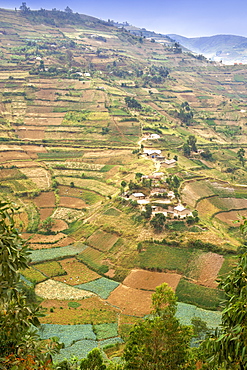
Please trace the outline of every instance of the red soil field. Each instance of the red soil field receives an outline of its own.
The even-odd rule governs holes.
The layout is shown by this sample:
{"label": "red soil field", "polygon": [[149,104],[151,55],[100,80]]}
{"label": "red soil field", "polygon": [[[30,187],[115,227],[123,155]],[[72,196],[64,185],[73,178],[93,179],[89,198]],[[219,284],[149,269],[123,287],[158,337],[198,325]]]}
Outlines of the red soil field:
{"label": "red soil field", "polygon": [[39,213],[40,211],[40,220],[42,221],[51,216],[54,210],[54,208],[40,208]]}
{"label": "red soil field", "polygon": [[80,209],[85,208],[87,206],[86,203],[82,200],[78,198],[66,196],[61,196],[60,199],[60,204],[58,204],[62,207],[66,207]]}
{"label": "red soil field", "polygon": [[43,192],[32,201],[36,204],[37,207],[48,208],[55,207],[55,196],[53,192]]}
{"label": "red soil field", "polygon": [[151,290],[155,291],[155,288],[163,283],[167,283],[175,292],[175,290],[182,276],[176,273],[164,273],[154,272],[143,270],[134,269],[131,272],[125,279],[123,282],[123,284],[129,287],[138,289]]}
{"label": "red soil field", "polygon": [[152,300],[151,298],[153,293],[152,291],[147,291],[134,289],[121,284],[111,293],[107,300],[111,304],[121,309],[122,313],[135,316],[139,316],[141,317],[150,313]]}

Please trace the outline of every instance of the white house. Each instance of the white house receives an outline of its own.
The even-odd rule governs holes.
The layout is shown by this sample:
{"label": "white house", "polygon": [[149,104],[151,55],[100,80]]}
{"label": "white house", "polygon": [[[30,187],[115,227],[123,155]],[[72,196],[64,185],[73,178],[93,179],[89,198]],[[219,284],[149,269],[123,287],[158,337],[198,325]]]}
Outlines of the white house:
{"label": "white house", "polygon": [[150,157],[155,158],[161,154],[161,150],[155,149],[144,149],[143,153]]}
{"label": "white house", "polygon": [[173,165],[177,163],[178,162],[174,159],[165,159],[164,162],[166,165]]}
{"label": "white house", "polygon": [[133,197],[136,199],[144,199],[145,197],[146,196],[142,193],[133,193],[132,196]]}
{"label": "white house", "polygon": [[178,206],[174,207],[173,214],[174,217],[182,218],[186,218],[188,216],[192,216],[192,214],[191,210],[185,208],[183,205],[179,204]]}
{"label": "white house", "polygon": [[149,139],[151,140],[160,139],[160,135],[156,134],[150,134],[148,138]]}

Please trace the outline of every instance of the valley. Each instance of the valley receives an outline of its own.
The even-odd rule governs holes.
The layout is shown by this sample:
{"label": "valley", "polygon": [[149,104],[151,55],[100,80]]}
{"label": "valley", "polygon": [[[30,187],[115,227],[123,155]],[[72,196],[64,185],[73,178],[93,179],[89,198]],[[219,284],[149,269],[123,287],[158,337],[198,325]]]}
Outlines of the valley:
{"label": "valley", "polygon": [[41,318],[43,339],[59,334],[65,346],[56,360],[72,356],[85,356],[95,346],[102,348],[125,341],[131,326],[150,312],[151,297],[157,285],[165,282],[172,287],[179,299],[177,316],[185,323],[190,323],[192,317],[201,317],[211,328],[219,325],[222,291],[218,289],[217,279],[233,269],[237,252],[244,242],[238,226],[247,213],[247,177],[245,153],[247,145],[246,65],[228,66],[209,61],[182,50],[172,43],[162,44],[132,34],[107,22],[91,17],[57,11],[13,11],[0,9],[0,199],[12,201],[19,207],[15,217],[16,226],[29,246],[32,261],[29,268],[21,271],[23,281],[34,288],[47,315]]}

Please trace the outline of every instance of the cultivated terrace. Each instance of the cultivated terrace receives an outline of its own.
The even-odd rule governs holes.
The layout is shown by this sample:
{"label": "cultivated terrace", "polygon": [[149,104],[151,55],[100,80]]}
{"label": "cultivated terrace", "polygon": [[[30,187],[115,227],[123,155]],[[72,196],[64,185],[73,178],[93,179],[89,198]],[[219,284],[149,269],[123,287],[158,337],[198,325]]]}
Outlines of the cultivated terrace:
{"label": "cultivated terrace", "polygon": [[112,23],[68,11],[47,10],[31,11],[28,7],[15,11],[0,9],[0,198],[16,203],[19,208],[15,216],[16,226],[28,243],[32,260],[30,267],[20,272],[25,283],[34,287],[47,314],[40,320],[44,324],[42,334],[44,338],[59,334],[66,347],[57,356],[57,361],[74,355],[84,357],[95,346],[105,347],[126,340],[131,325],[150,313],[151,297],[157,286],[166,281],[174,290],[179,300],[178,316],[187,322],[194,317],[204,317],[203,310],[215,310],[207,313],[208,327],[218,326],[220,316],[219,307],[222,294],[216,281],[220,275],[228,273],[234,265],[234,257],[242,243],[238,222],[247,212],[247,177],[245,153],[247,144],[246,66],[227,66],[215,63],[183,50],[168,39],[161,43],[133,35],[124,29],[115,27]]}

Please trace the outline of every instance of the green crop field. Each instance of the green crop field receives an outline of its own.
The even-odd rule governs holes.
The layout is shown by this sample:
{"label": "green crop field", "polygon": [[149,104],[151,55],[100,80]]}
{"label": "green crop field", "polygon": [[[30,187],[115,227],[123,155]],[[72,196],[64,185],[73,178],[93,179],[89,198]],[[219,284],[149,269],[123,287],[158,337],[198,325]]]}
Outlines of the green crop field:
{"label": "green crop field", "polygon": [[220,291],[216,289],[209,288],[195,284],[190,282],[185,279],[181,279],[176,289],[176,294],[179,301],[186,303],[192,304],[199,307],[209,310],[210,308],[215,310],[220,309],[220,306],[224,299],[224,294]]}
{"label": "green crop field", "polygon": [[115,234],[111,234],[104,232],[100,230],[98,230],[94,233],[87,239],[87,243],[95,248],[100,250],[102,251],[106,251],[112,248],[115,243],[117,242],[118,238],[119,237]]}
{"label": "green crop field", "polygon": [[151,244],[147,246],[145,251],[140,253],[139,258],[139,267],[149,269],[170,270],[175,271],[184,274],[188,273],[190,264],[192,260],[198,256],[201,252],[197,250],[190,248],[181,248],[155,244]]}

